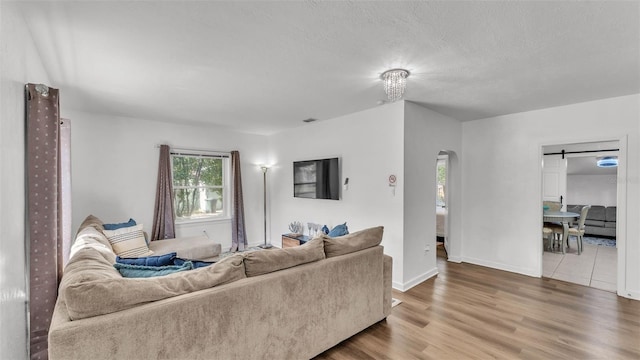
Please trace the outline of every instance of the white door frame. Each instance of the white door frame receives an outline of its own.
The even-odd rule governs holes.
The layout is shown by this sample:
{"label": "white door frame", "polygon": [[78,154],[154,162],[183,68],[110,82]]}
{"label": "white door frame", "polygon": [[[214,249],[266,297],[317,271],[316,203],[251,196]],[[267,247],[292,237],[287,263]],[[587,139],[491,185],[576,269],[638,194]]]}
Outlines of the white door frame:
{"label": "white door frame", "polygon": [[[626,277],[626,250],[627,228],[627,184],[628,152],[627,134],[621,136],[612,138],[580,139],[572,139],[564,141],[558,141],[539,145],[539,162],[540,185],[538,197],[542,206],[542,170],[544,147],[585,143],[617,141],[619,150],[618,157],[619,163],[618,167],[617,200],[616,237],[617,259],[617,295],[628,298],[633,298],[631,292],[627,290]],[[539,273],[542,277],[542,268],[543,242],[536,236],[539,259]],[[541,215],[540,220],[540,229],[542,228],[543,222]]]}

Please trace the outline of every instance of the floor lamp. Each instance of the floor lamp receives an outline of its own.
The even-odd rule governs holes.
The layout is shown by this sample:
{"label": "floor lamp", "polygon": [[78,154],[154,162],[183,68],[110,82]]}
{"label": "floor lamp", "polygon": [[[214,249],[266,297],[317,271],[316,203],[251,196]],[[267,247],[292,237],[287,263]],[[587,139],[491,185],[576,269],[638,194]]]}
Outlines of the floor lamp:
{"label": "floor lamp", "polygon": [[266,177],[268,169],[267,165],[261,167],[263,174],[263,207],[264,229],[264,244],[258,246],[261,248],[265,249],[272,248],[272,244],[268,243],[267,242],[267,196]]}

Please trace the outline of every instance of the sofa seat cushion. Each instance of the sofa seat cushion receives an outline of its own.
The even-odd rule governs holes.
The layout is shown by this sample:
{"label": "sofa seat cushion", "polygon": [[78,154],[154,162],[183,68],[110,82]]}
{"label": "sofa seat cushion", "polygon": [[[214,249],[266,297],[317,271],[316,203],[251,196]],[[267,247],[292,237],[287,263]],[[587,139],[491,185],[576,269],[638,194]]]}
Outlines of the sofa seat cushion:
{"label": "sofa seat cushion", "polygon": [[325,235],[321,235],[324,242],[324,250],[327,258],[346,254],[362,250],[367,248],[376,246],[381,243],[383,234],[383,227],[380,226],[362,230],[340,237],[332,238]]}
{"label": "sofa seat cushion", "polygon": [[205,236],[195,236],[191,237],[186,237],[151,241],[149,244],[149,248],[157,255],[170,254],[168,253],[176,252],[178,258],[203,260],[218,256],[221,252],[221,245],[214,242]]}
{"label": "sofa seat cushion", "polygon": [[604,221],[586,219],[585,222],[585,226],[602,227],[606,226]]}
{"label": "sofa seat cushion", "polygon": [[590,209],[587,214],[587,220],[590,220],[605,221],[605,208],[604,206],[596,205],[592,205]]}
{"label": "sofa seat cushion", "polygon": [[611,228],[615,229],[616,227],[616,223],[614,220],[613,222],[609,221],[610,222],[605,222],[605,226],[603,227],[607,228]]}
{"label": "sofa seat cushion", "polygon": [[147,278],[123,278],[117,270],[96,250],[92,248],[83,248],[69,262],[65,269],[60,288],[60,293],[64,299],[70,319],[75,320],[111,313],[134,307],[138,305],[209,288],[245,278],[245,274],[242,256],[238,255],[230,256],[213,265],[206,267],[159,277]]}
{"label": "sofa seat cushion", "polygon": [[300,246],[288,248],[257,251],[248,252],[244,254],[244,259],[245,269],[247,277],[252,277],[281,270],[303,264],[317,261],[325,258],[323,238],[318,237]]}

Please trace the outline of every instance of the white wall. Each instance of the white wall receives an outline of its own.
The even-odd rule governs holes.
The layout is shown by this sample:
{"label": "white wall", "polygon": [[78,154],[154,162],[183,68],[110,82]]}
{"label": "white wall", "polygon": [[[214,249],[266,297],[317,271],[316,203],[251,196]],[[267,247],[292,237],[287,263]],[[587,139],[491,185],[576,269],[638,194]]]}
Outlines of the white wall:
{"label": "white wall", "polygon": [[[241,158],[247,236],[250,244],[259,244],[262,239],[262,173],[257,165],[266,162],[267,140],[265,136],[240,133],[216,128],[172,124],[147,120],[115,117],[76,112],[62,113],[71,120],[73,226],[74,232],[87,215],[92,214],[107,222],[121,222],[133,218],[139,223],[144,224],[144,228],[150,235],[152,226],[159,153],[158,144],[168,144],[174,147],[224,151],[239,150]],[[231,244],[230,220],[177,226],[177,236],[201,235],[203,230],[207,230],[208,236],[227,250]]]}
{"label": "white wall", "polygon": [[1,80],[0,85],[0,351],[2,358],[11,359],[27,358],[28,337],[27,332],[27,298],[25,266],[26,262],[25,247],[25,185],[24,148],[25,128],[24,87],[26,83],[43,83],[51,85],[48,78],[29,32],[20,13],[12,3],[0,2],[0,39],[2,59],[0,67]]}
{"label": "white wall", "polygon": [[586,204],[608,206],[616,206],[617,202],[617,175],[576,175],[567,175],[567,204],[586,205]]}
{"label": "white wall", "polygon": [[619,160],[627,162],[627,173],[618,177],[618,185],[626,188],[626,219],[620,219],[621,203],[618,198],[618,224],[627,227],[618,232],[620,245],[626,247],[627,267],[618,277],[619,292],[625,296],[640,298],[640,239],[637,235],[640,231],[640,175],[640,95],[632,95],[485,119],[463,123],[463,218],[463,260],[479,264],[540,277],[541,271],[540,207],[541,203],[541,146],[547,145],[622,139],[621,143],[627,142],[626,151],[621,151]]}
{"label": "white wall", "polygon": [[[402,290],[405,290],[421,282],[437,273],[436,260],[436,226],[435,222],[436,164],[438,153],[442,150],[450,152],[450,174],[448,181],[449,201],[448,205],[449,211],[448,219],[450,223],[448,235],[450,246],[450,258],[459,258],[461,246],[461,188],[460,165],[457,157],[462,151],[462,126],[459,121],[428,109],[415,103],[405,102],[404,154],[404,237]],[[424,251],[428,245],[430,250]]]}
{"label": "white wall", "polygon": [[[384,225],[385,229],[382,243],[386,253],[394,258],[393,280],[395,286],[402,283],[403,199],[404,195],[403,134],[403,102],[398,102],[341,117],[309,124],[273,135],[269,138],[272,168],[268,175],[270,194],[269,205],[271,214],[269,236],[274,245],[281,246],[281,234],[288,233],[288,223],[295,221],[320,223],[332,226],[346,221],[351,232],[374,226]],[[293,198],[293,161],[335,157],[341,158],[342,183],[345,177],[349,177],[349,189],[342,192],[340,201]],[[389,174],[394,174],[399,178],[394,195],[388,184]]]}

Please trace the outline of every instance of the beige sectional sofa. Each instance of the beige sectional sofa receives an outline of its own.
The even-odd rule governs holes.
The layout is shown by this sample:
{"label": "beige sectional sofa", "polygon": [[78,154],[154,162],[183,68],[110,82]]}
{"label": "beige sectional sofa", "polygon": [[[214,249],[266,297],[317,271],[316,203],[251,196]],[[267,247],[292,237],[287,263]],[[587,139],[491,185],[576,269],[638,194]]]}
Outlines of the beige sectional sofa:
{"label": "beige sectional sofa", "polygon": [[386,317],[391,312],[391,258],[385,255],[381,246],[382,227],[368,229],[339,238],[319,237],[300,247],[247,252],[227,257],[211,266],[153,278],[123,278],[113,266],[115,255],[100,229],[101,223],[94,218],[84,223],[78,233],[74,252],[65,269],[49,333],[49,358],[54,359],[303,359],[313,357]]}

